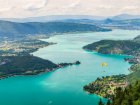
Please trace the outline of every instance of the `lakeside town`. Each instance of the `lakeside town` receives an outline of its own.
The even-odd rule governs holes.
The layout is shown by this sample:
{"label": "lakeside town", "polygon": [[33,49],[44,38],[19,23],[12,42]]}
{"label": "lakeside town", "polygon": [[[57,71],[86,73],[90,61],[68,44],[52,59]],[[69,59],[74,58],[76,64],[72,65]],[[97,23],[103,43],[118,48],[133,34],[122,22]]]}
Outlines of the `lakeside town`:
{"label": "lakeside town", "polygon": [[125,89],[129,84],[128,79],[127,81],[126,75],[121,74],[123,75],[118,75],[108,76],[100,78],[98,78],[93,82],[89,83],[89,84],[84,86],[84,90],[87,91],[92,94],[96,94],[102,97],[106,98],[110,100],[112,100],[115,95],[115,91],[118,87],[119,88]]}
{"label": "lakeside town", "polygon": [[2,39],[1,38],[0,45],[0,52],[1,56],[13,56],[22,55],[20,56],[24,55],[27,55],[33,52],[38,50],[40,48],[47,47],[49,45],[56,44],[54,43],[49,43],[44,41],[38,40],[44,38],[48,38],[48,36],[43,35],[39,35],[37,36],[28,36],[23,38],[12,40],[14,39],[10,39],[6,37]]}

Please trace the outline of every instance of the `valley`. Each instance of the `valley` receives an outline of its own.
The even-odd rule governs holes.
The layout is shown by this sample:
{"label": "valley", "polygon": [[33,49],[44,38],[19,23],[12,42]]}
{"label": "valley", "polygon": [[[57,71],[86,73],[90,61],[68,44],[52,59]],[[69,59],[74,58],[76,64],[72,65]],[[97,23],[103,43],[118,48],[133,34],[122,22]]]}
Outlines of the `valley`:
{"label": "valley", "polygon": [[[113,100],[115,95],[116,89],[120,87],[126,90],[130,83],[135,84],[136,80],[139,80],[139,67],[140,57],[139,53],[140,49],[139,36],[140,31],[138,30],[137,23],[139,27],[138,20],[117,20],[108,19],[96,21],[83,19],[81,20],[66,20],[51,22],[30,22],[20,23],[5,21],[0,21],[0,41],[1,39],[0,46],[0,80],[0,93],[5,92],[8,94],[2,94],[0,101],[0,103],[6,105],[11,105],[6,100],[7,95],[12,97],[7,99],[14,102],[17,105],[21,104],[23,97],[25,105],[38,104],[45,105],[50,103],[56,105],[65,104],[72,105],[76,104],[85,105],[97,105],[101,98],[102,103],[107,103],[109,99]],[[108,67],[99,66],[104,62],[108,63]],[[69,96],[73,101],[69,102]],[[132,30],[130,30],[129,25],[131,25]],[[55,95],[57,91],[58,96]],[[131,23],[128,25],[128,21]],[[84,92],[88,90],[88,93]],[[20,95],[22,97],[16,97]],[[118,24],[120,25],[118,28]]]}

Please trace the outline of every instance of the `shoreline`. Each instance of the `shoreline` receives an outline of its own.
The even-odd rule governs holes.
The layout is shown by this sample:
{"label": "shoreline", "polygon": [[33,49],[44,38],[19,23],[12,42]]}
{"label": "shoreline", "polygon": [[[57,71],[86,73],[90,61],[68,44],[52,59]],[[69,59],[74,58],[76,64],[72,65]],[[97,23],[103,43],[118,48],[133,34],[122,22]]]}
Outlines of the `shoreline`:
{"label": "shoreline", "polygon": [[46,73],[52,72],[59,69],[64,68],[62,67],[57,67],[59,68],[54,68],[52,71],[51,69],[49,70],[40,71],[39,73],[31,74],[25,74],[15,75],[11,75],[4,77],[0,77],[0,80],[7,79],[12,77],[21,76],[31,76],[40,75]]}
{"label": "shoreline", "polygon": [[[64,63],[56,64],[57,67],[55,68],[40,70],[28,70],[20,74],[15,74],[17,73],[13,74],[15,73],[11,74],[7,74],[9,73],[0,76],[0,80],[8,78],[23,75],[21,76],[26,76],[39,75],[40,74],[49,72],[54,71],[58,69],[63,68],[69,66],[82,64],[81,63],[80,61],[77,61],[73,63]],[[36,39],[36,40],[40,40],[39,41],[48,43],[49,44],[43,47],[40,46],[40,47],[33,50],[29,52],[28,50],[27,55],[27,56],[31,56],[40,58],[41,60],[42,58],[39,57],[32,54],[42,48],[47,48],[49,46],[57,44],[58,43],[44,41],[40,39]],[[53,36],[50,36],[44,39],[48,39]],[[20,56],[25,56],[23,55],[17,55],[17,57]],[[9,57],[7,56],[2,56],[5,57]]]}
{"label": "shoreline", "polygon": [[123,74],[118,74],[120,75],[105,76],[104,78],[104,76],[101,78],[98,77],[95,81],[91,82],[83,87],[83,90],[89,93],[90,94],[94,94],[103,98],[105,98],[111,100],[112,100],[112,99],[115,94],[115,89],[119,87],[123,88],[124,90],[129,84],[129,83],[127,79],[127,75]]}
{"label": "shoreline", "polygon": [[[129,75],[133,72],[135,72],[129,69],[132,67],[132,63],[131,63],[128,61],[124,59],[130,59],[128,58],[132,59],[130,58],[134,56],[130,55],[122,54],[106,54],[100,53],[96,51],[92,51],[87,49],[83,49],[88,52],[100,54],[105,55],[111,55],[112,56],[113,55],[125,57],[122,59],[130,65],[131,66],[127,69],[129,72],[129,74],[120,74],[114,76],[125,75],[124,78],[126,76],[127,78],[127,75]],[[85,89],[84,88],[85,86],[90,85],[90,84],[95,82],[96,80],[92,82],[91,82],[88,84],[84,86],[83,85],[83,91],[87,92],[88,94],[93,95],[93,94],[98,96],[98,97],[107,99],[111,100],[111,97],[108,98],[103,96],[99,94],[90,92]],[[131,83],[127,80],[126,82],[129,84]],[[113,76],[115,75],[111,75],[109,77]],[[99,78],[99,77],[98,76],[98,78]],[[128,85],[127,84],[127,86],[128,86]]]}
{"label": "shoreline", "polygon": [[[33,76],[42,74],[52,72],[62,68],[68,67],[69,66],[78,65],[82,64],[78,61],[77,61],[73,63],[63,63],[57,64],[57,67],[56,68],[48,69],[37,71],[34,72],[33,70],[32,72],[26,71],[25,73],[21,74],[14,74],[16,75],[12,74],[2,77],[0,77],[0,80],[6,79],[11,77],[22,76]],[[78,63],[77,64],[77,62],[78,62]]]}
{"label": "shoreline", "polygon": [[95,51],[96,50],[92,50],[94,51],[83,48],[84,50],[88,52],[92,52],[104,55],[114,55],[118,56],[122,56],[126,57],[124,56],[129,57],[136,57],[132,55],[122,54],[111,54],[107,53],[109,54],[105,54]]}
{"label": "shoreline", "polygon": [[[113,30],[108,30],[110,31],[92,31],[80,32],[72,32],[60,33],[56,33],[50,34],[49,38],[53,36],[59,35],[72,34],[79,34],[83,33],[81,34],[86,33],[90,33],[103,32],[109,32]],[[117,30],[117,29],[116,28],[116,30]],[[120,30],[121,30],[121,29],[120,28]],[[123,30],[123,29],[122,28],[122,30]]]}
{"label": "shoreline", "polygon": [[[135,77],[134,73],[136,73],[138,69],[134,66],[138,65],[138,66],[140,65],[139,48],[140,44],[137,42],[134,41],[136,40],[137,38],[139,42],[139,36],[138,36],[132,40],[128,40],[131,42],[130,44],[126,43],[127,40],[124,40],[123,44],[122,41],[117,41],[119,42],[112,40],[101,40],[87,45],[83,47],[84,50],[90,52],[94,52],[99,54],[108,55],[124,56],[124,61],[128,63],[131,66],[128,69],[129,73],[126,75],[122,76],[126,78],[124,80],[123,77],[121,81],[118,79],[114,81],[113,80],[111,81],[105,78],[97,78],[94,82],[90,82],[89,84],[84,86],[83,89],[91,94],[95,94],[100,96],[104,98],[111,99],[113,99],[110,97],[114,97],[116,93],[115,93],[117,88],[121,88],[124,89],[134,82],[138,80],[138,78],[132,79]],[[116,86],[116,87],[112,90],[110,86],[112,86],[111,82],[113,82],[113,85]],[[119,77],[121,75],[115,75]],[[132,47],[135,45],[137,47]],[[106,87],[106,90],[103,89]],[[122,86],[119,84],[123,84]],[[112,77],[113,75],[109,76]],[[123,83],[120,82],[124,81],[123,82]],[[119,43],[120,45],[117,44]],[[119,45],[119,49],[118,47]],[[126,49],[127,47],[127,51]],[[131,74],[131,78],[130,76]],[[111,91],[111,95],[110,93]]]}

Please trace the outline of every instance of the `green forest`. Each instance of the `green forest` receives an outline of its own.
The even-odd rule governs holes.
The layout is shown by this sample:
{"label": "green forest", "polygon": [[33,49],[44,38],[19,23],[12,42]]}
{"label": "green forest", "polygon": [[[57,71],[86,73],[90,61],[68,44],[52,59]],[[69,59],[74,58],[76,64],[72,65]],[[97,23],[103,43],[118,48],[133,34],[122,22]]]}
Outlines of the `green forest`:
{"label": "green forest", "polygon": [[[108,101],[106,104],[107,105],[140,105],[140,80],[135,83],[136,84],[130,85],[124,90],[121,88],[117,88],[116,90],[116,94],[113,99],[112,102],[109,100]],[[105,105],[105,102],[104,104],[100,98],[99,105]]]}

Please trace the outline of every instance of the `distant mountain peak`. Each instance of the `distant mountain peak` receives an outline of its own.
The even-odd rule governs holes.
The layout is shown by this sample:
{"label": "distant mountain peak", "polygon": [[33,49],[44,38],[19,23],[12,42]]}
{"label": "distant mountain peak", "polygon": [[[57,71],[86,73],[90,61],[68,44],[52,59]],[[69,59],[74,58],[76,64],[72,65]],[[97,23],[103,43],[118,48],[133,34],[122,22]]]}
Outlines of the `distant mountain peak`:
{"label": "distant mountain peak", "polygon": [[136,15],[126,14],[120,14],[116,16],[114,16],[110,19],[115,20],[123,20],[136,19],[140,19],[140,15]]}

